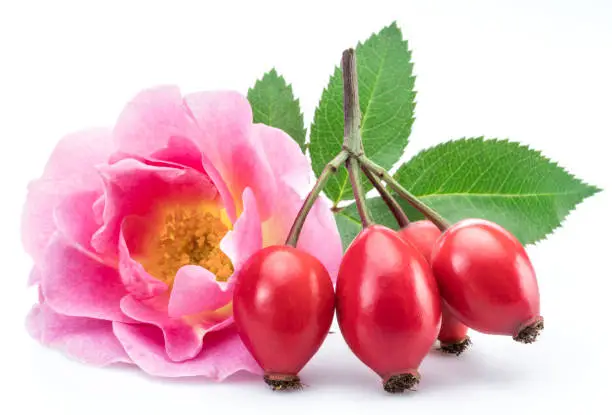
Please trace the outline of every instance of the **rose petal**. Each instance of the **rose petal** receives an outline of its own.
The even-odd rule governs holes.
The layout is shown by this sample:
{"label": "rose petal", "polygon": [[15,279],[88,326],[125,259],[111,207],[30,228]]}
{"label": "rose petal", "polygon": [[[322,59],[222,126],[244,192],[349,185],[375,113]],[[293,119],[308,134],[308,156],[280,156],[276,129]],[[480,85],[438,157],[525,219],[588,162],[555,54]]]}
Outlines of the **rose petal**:
{"label": "rose petal", "polygon": [[210,160],[202,153],[201,156],[203,166],[210,179],[219,193],[222,203],[231,222],[234,223],[237,215],[235,203],[233,196],[224,180],[217,169],[214,166]]}
{"label": "rose petal", "polygon": [[218,170],[232,193],[236,203],[240,204],[242,193],[246,187],[252,188],[257,200],[260,214],[263,218],[267,218],[271,212],[276,195],[276,181],[262,149],[252,136],[252,114],[250,105],[245,97],[237,93],[228,91],[218,91],[216,92],[204,92],[187,95],[185,101],[189,108],[201,131],[201,135],[192,138],[211,162]]}
{"label": "rose petal", "polygon": [[179,88],[175,86],[162,86],[157,88],[145,90],[140,93],[125,107],[116,124],[113,134],[117,148],[121,151],[147,157],[152,153],[164,147],[172,136],[193,137],[200,134],[194,122],[184,104]]}
{"label": "rose petal", "polygon": [[59,141],[48,161],[41,179],[61,183],[64,190],[70,191],[101,188],[101,183],[95,166],[106,161],[113,150],[111,131],[107,129],[92,129],[72,133]]}
{"label": "rose petal", "polygon": [[235,270],[239,269],[245,261],[257,251],[262,248],[262,233],[261,222],[254,194],[250,188],[246,188],[243,193],[243,203],[244,209],[240,217],[236,222],[233,229],[225,235],[220,244],[221,249],[231,260]]}
{"label": "rose petal", "polygon": [[217,170],[210,161],[191,140],[183,137],[170,137],[166,147],[157,151],[153,152],[151,156],[147,157],[140,156],[129,153],[117,152],[112,155],[109,163],[113,164],[123,160],[130,159],[139,161],[150,166],[183,168],[188,167],[207,175],[217,190],[221,198],[228,215],[232,223],[236,220],[236,212],[233,197],[226,184]]}
{"label": "rose petal", "polygon": [[28,286],[32,286],[40,283],[41,279],[41,270],[36,266],[34,266],[30,272],[27,284]]}
{"label": "rose petal", "polygon": [[92,207],[92,211],[94,216],[94,220],[100,227],[104,222],[103,217],[105,202],[105,195],[101,195],[94,203]]}
{"label": "rose petal", "polygon": [[215,275],[202,267],[193,265],[188,265],[180,268],[176,275],[168,306],[168,313],[170,317],[179,317],[199,313],[203,311],[213,311],[224,306],[230,302],[232,298],[232,285],[226,282],[218,282]]}
{"label": "rose petal", "polygon": [[100,225],[96,222],[93,207],[94,203],[100,198],[101,191],[83,191],[68,195],[60,202],[55,210],[55,220],[58,231],[69,241],[81,249],[90,252],[94,252],[91,243],[92,235],[99,229]]}
{"label": "rose petal", "polygon": [[333,281],[335,282],[343,253],[341,238],[328,201],[320,196],[315,203],[304,226],[299,238],[297,247],[311,254],[320,260],[330,274]]}
{"label": "rose petal", "polygon": [[[134,238],[144,237],[146,234],[144,226],[140,229],[136,228],[137,226],[143,224],[139,221],[131,220],[133,221],[125,221],[122,227],[120,234],[118,247],[119,253],[119,272],[124,285],[131,295],[138,299],[150,298],[161,294],[167,291],[168,287],[166,284],[150,275],[139,262],[132,259],[132,255],[128,247],[128,243],[131,246],[137,246],[141,243],[127,242],[126,236]],[[127,226],[132,226],[136,229],[127,230]]]}
{"label": "rose petal", "polygon": [[206,174],[215,186],[221,197],[225,208],[232,223],[236,220],[236,215],[234,201],[232,196],[226,184],[217,170],[212,163],[200,150],[194,142],[189,139],[182,137],[171,137],[166,148],[152,154],[151,158],[168,162],[172,162],[193,168]]}
{"label": "rose petal", "polygon": [[92,239],[92,246],[99,252],[103,254],[116,253],[121,223],[126,216],[137,215],[145,216],[151,213],[159,203],[167,202],[198,201],[214,201],[217,195],[217,190],[209,179],[204,175],[192,169],[183,169],[148,165],[136,160],[130,160],[126,159],[109,166],[101,166],[100,170],[104,180],[106,197],[103,216],[104,224],[94,235]]}
{"label": "rose petal", "polygon": [[41,281],[41,288],[47,303],[56,311],[64,315],[109,320],[132,321],[123,314],[119,306],[119,302],[127,293],[116,269],[110,267],[99,262],[66,243],[61,237],[55,235],[50,242],[46,252]]}
{"label": "rose petal", "polygon": [[[166,146],[155,151],[149,156],[142,156],[137,154],[120,151],[114,152],[110,157],[108,163],[112,165],[124,160],[135,160],[149,166],[160,167],[165,167],[182,169],[189,168],[197,171],[203,174],[206,174],[201,162],[200,151],[190,140],[179,137],[170,137]],[[190,143],[191,148],[187,148],[182,144],[176,145],[176,140],[184,140]],[[192,147],[196,152],[189,153]]]}
{"label": "rose petal", "polygon": [[98,366],[103,366],[115,363],[131,363],[131,360],[113,333],[111,322],[103,320],[78,317],[71,317],[58,314],[47,305],[42,304],[34,306],[27,318],[26,324],[28,331],[33,338],[45,345],[60,349],[68,355],[82,362]]}
{"label": "rose petal", "polygon": [[187,138],[175,136],[169,137],[169,140],[165,147],[154,152],[150,155],[150,159],[163,161],[191,168],[200,172],[206,174],[202,164],[201,151],[194,142]]}
{"label": "rose petal", "polygon": [[53,216],[54,209],[63,200],[65,196],[77,191],[102,189],[102,182],[94,166],[105,161],[113,149],[109,131],[99,129],[79,132],[65,137],[58,144],[54,150],[40,179],[31,183],[28,189],[28,194],[22,218],[22,241],[27,252],[38,262],[42,258],[44,249],[56,229]]}
{"label": "rose petal", "polygon": [[261,124],[254,124],[253,129],[254,139],[261,144],[275,177],[281,179],[295,190],[301,195],[305,194],[309,189],[311,169],[308,159],[294,140],[282,130]]}
{"label": "rose petal", "polygon": [[[319,197],[315,203],[306,220],[298,241],[298,247],[319,259],[326,268],[334,281],[336,277],[343,251],[340,236],[329,205],[324,198]],[[279,187],[281,191],[274,214],[271,219],[263,223],[264,246],[284,243],[296,216],[303,202],[299,195],[287,185],[283,184]]]}
{"label": "rose petal", "polygon": [[165,353],[162,333],[156,327],[146,326],[137,326],[120,323],[114,323],[114,332],[130,357],[142,370],[154,376],[177,377],[203,376],[220,381],[240,371],[247,371],[252,373],[261,374],[262,370],[245,348],[236,331],[234,325],[223,330],[206,334],[201,352],[193,359],[179,363],[170,361]]}
{"label": "rose petal", "polygon": [[178,318],[172,318],[168,316],[167,301],[167,297],[161,296],[149,299],[138,300],[131,296],[126,296],[121,302],[121,307],[124,313],[136,320],[146,323],[152,324],[162,329],[165,340],[165,351],[169,359],[176,362],[182,362],[193,358],[199,353],[202,347],[202,340],[203,332],[196,326],[192,326],[182,319]]}
{"label": "rose petal", "polygon": [[22,243],[26,252],[31,255],[35,262],[39,262],[44,254],[44,250],[49,240],[56,230],[55,223],[53,217],[53,211],[55,207],[62,199],[64,195],[57,192],[53,192],[48,189],[52,187],[42,182],[32,182],[28,187],[28,193],[21,220],[21,229]]}

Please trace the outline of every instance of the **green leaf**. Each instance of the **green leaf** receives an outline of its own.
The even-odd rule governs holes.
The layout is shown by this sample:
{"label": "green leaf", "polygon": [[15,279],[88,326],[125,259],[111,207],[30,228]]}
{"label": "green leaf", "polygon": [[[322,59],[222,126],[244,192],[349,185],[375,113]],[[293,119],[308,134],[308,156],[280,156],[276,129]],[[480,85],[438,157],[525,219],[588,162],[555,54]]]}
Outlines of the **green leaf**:
{"label": "green leaf", "polygon": [[248,94],[248,99],[251,105],[253,112],[253,123],[261,123],[278,128],[284,131],[294,139],[304,151],[306,133],[303,116],[300,107],[299,100],[294,98],[291,85],[286,83],[283,77],[277,74],[276,70],[272,69],[256,82],[253,88],[249,89]]}
{"label": "green leaf", "polygon": [[[390,168],[401,156],[406,146],[414,119],[415,93],[413,89],[415,79],[412,72],[411,54],[399,28],[393,23],[377,34],[373,35],[364,43],[356,47],[360,105],[362,115],[361,130],[365,151],[369,158],[385,168]],[[311,128],[310,151],[315,174],[320,175],[325,165],[340,151],[343,141],[344,120],[343,115],[343,82],[340,68],[336,67],[327,87],[323,93]],[[328,182],[325,192],[335,204],[342,200],[352,199],[352,193],[347,173],[343,169]],[[366,191],[372,186],[362,178]]]}
{"label": "green leaf", "polygon": [[335,216],[336,223],[340,234],[343,245],[344,250],[346,250],[350,244],[361,230],[362,229],[362,225],[359,219],[356,219],[350,216],[345,215],[342,213],[337,213],[333,216]]}
{"label": "green leaf", "polygon": [[[597,187],[589,185],[578,179],[540,153],[525,146],[505,140],[485,140],[481,137],[448,142],[423,151],[400,168],[394,176],[398,181],[420,199],[452,222],[467,218],[483,218],[496,222],[510,231],[524,244],[530,244],[543,239],[562,223],[568,214],[584,199],[600,191]],[[396,228],[393,218],[380,198],[367,200],[373,216],[377,222]],[[355,207],[351,205],[340,213],[353,220],[359,220]],[[423,217],[413,209],[408,207],[407,214],[414,221]]]}

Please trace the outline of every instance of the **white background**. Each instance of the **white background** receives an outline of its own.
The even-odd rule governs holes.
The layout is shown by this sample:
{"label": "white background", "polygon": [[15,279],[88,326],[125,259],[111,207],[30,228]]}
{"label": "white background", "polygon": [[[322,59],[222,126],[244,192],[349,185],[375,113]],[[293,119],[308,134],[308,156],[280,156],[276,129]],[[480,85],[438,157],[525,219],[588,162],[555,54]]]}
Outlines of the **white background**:
{"label": "white background", "polygon": [[[86,414],[277,413],[422,413],[557,413],[608,413],[612,347],[610,312],[612,280],[610,226],[612,175],[609,147],[612,136],[612,1],[536,1],[286,1],[209,1],[130,2],[2,1],[0,8],[0,126],[1,212],[0,261],[0,413]],[[243,375],[220,385],[204,380],[157,380],[130,368],[97,369],[79,364],[30,340],[22,325],[36,293],[25,288],[30,262],[19,244],[19,219],[27,182],[39,175],[55,143],[65,133],[88,126],[111,125],[125,102],[140,89],[162,83],[178,83],[184,90],[232,88],[244,92],[263,72],[274,66],[291,82],[310,121],[320,93],[343,49],[396,19],[413,48],[418,91],[416,119],[408,154],[450,138],[481,135],[513,139],[538,148],[580,177],[606,190],[585,202],[550,239],[529,249],[540,280],[546,329],[538,343],[525,347],[506,338],[473,335],[474,347],[460,359],[431,354],[421,368],[423,379],[418,392],[402,396],[387,396],[374,375],[351,355],[339,334],[332,335],[301,375],[310,386],[301,393],[282,395],[269,392],[259,380]]]}

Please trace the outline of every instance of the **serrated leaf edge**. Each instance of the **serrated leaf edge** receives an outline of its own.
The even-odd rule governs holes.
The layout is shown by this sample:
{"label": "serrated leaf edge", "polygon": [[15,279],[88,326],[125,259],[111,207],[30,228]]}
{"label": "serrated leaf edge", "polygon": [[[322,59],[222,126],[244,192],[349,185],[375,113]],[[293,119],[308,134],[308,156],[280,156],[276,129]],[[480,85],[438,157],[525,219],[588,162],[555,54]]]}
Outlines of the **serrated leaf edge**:
{"label": "serrated leaf edge", "polygon": [[[302,131],[304,139],[304,143],[299,145],[304,152],[308,144],[307,141],[307,131],[306,124],[304,120],[304,113],[303,113],[299,98],[296,97],[293,90],[292,84],[287,82],[283,75],[279,74],[275,67],[272,67],[269,71],[264,73],[260,78],[256,80],[253,86],[248,89],[247,93],[247,97],[252,92],[254,92],[258,85],[261,85],[267,77],[271,77],[274,79],[280,79],[284,87],[286,87],[292,98],[291,102],[296,104],[298,108],[299,112],[298,112],[301,123],[304,127]],[[263,124],[270,126],[269,122]],[[295,140],[298,140],[294,137],[291,137]],[[252,108],[253,112],[254,110],[253,106]],[[289,133],[285,131],[287,134]]]}
{"label": "serrated leaf edge", "polygon": [[[584,197],[572,207],[561,217],[558,225],[551,228],[539,239],[527,241],[524,245],[530,245],[546,239],[553,234],[555,230],[560,228],[574,210],[588,198],[602,191],[602,189],[588,183],[578,177],[562,166],[556,161],[543,154],[541,150],[534,149],[528,145],[513,141],[507,138],[502,139],[494,138],[487,138],[483,136],[476,137],[462,137],[458,139],[447,141],[427,148],[422,150],[410,160],[413,160],[422,154],[435,148],[439,148],[461,142],[477,141],[482,142],[497,142],[511,145],[518,149],[528,150],[548,163],[564,172],[566,175],[578,185],[584,186],[584,191],[579,191],[552,193],[530,194],[501,194],[479,193],[450,193],[415,195],[421,200],[427,204],[427,199],[436,196],[463,196],[514,197],[525,197],[546,196],[567,195],[579,193],[583,193]],[[399,175],[401,170],[401,166],[393,176],[400,181]],[[352,220],[357,220],[351,216]],[[411,187],[405,186],[409,189]],[[343,214],[348,217],[349,215]]]}
{"label": "serrated leaf edge", "polygon": [[[384,31],[394,28],[400,31],[402,41],[401,43],[405,45],[409,55],[409,63],[414,65],[412,58],[412,52],[408,46],[408,41],[404,37],[395,19],[387,26],[377,32],[372,32],[365,41],[358,41],[355,49],[359,48],[366,42],[375,36],[379,36],[383,34]],[[311,135],[317,114],[320,110],[323,98],[329,91],[329,87],[337,71],[340,71],[340,67],[335,65],[331,75],[328,77],[328,81],[322,92],[313,116],[313,121],[311,122],[309,131]],[[344,190],[348,181],[348,176],[347,174],[342,185],[339,184],[340,191],[338,197],[334,200],[332,200],[333,206],[336,207],[338,203],[347,199],[343,199]],[[415,115],[416,111],[416,100],[417,90],[413,90],[414,96],[412,101],[413,107],[413,115],[411,119],[411,127],[408,133],[408,139],[412,131],[412,126],[416,119]],[[365,120],[367,116],[367,109],[372,101],[370,100],[366,109],[366,114],[362,116],[361,124],[364,124],[363,120]],[[312,151],[312,147],[308,145],[310,153]],[[337,177],[333,177],[332,180],[338,181]],[[308,144],[311,142],[311,137],[309,137]],[[416,75],[411,76],[416,80]]]}

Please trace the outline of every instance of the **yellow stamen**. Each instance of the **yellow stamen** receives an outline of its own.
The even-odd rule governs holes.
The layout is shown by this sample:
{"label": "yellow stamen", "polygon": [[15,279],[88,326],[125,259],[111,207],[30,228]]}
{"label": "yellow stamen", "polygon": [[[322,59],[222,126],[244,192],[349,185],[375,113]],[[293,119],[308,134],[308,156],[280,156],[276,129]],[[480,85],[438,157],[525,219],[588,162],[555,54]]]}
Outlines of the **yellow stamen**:
{"label": "yellow stamen", "polygon": [[172,287],[177,270],[186,265],[200,265],[216,275],[218,281],[225,281],[233,274],[233,266],[230,259],[220,249],[220,242],[231,226],[226,213],[217,207],[206,204],[179,204],[163,207],[160,211],[157,222],[158,226],[152,233],[144,256],[139,258],[145,269],[152,275]]}

